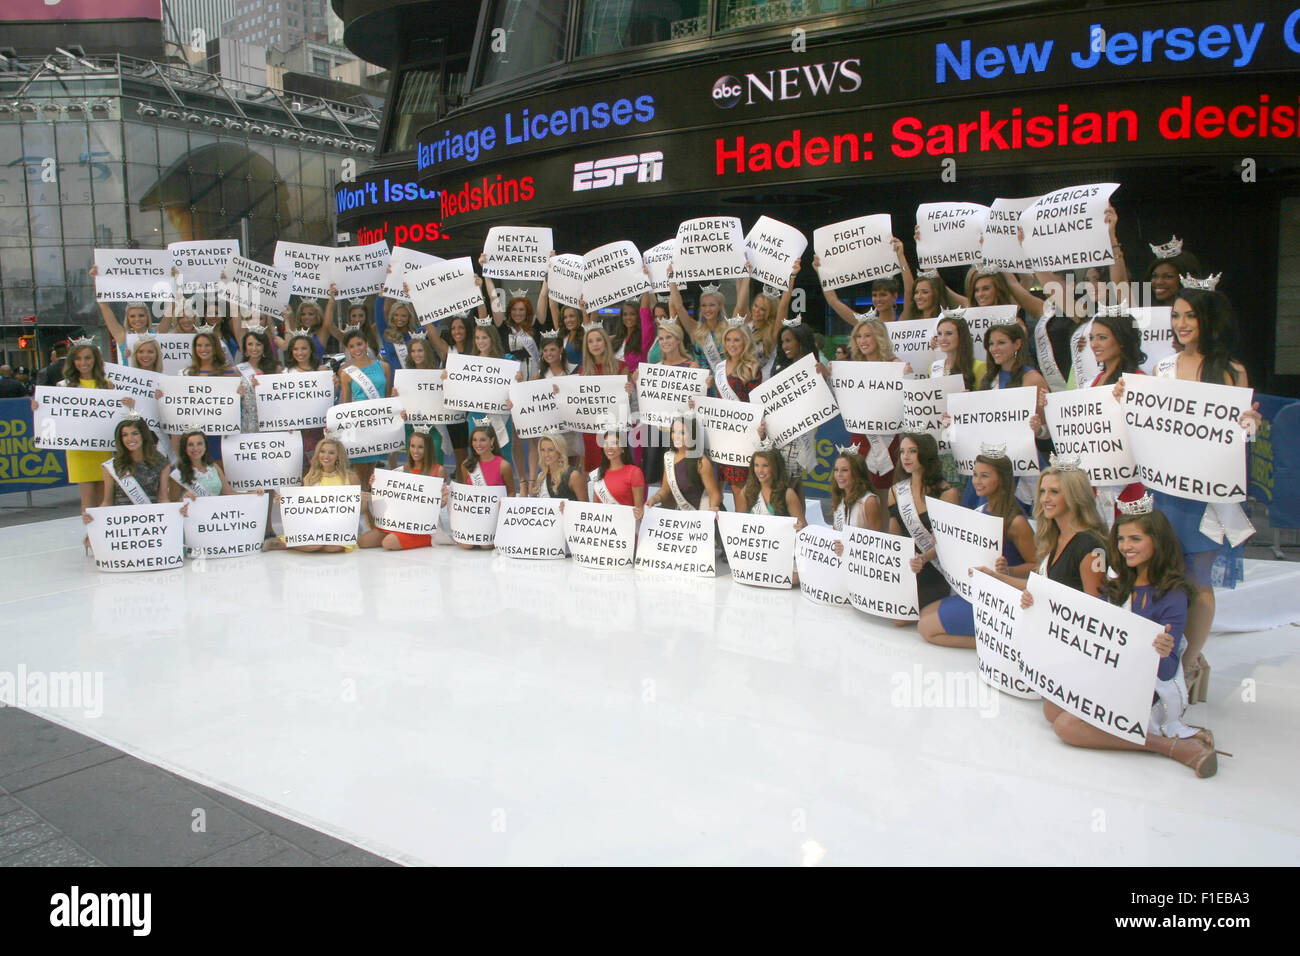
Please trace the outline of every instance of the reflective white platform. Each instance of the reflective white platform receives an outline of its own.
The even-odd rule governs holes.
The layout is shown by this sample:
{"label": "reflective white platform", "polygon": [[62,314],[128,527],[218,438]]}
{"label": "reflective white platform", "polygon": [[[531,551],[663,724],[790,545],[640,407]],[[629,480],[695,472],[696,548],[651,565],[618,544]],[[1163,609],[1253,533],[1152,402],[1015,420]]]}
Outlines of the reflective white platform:
{"label": "reflective white platform", "polygon": [[[911,630],[878,624],[856,611],[813,606],[797,594],[629,572],[588,573],[566,562],[523,562],[453,549],[323,555],[267,554],[154,573],[98,574],[82,556],[76,518],[0,530],[1,671],[103,673],[102,715],[38,706],[29,709],[177,772],[404,862],[436,864],[1125,864],[1294,864],[1300,860],[1295,733],[1300,721],[1298,629],[1213,635],[1206,652],[1213,666],[1211,701],[1191,709],[1190,720],[1211,726],[1225,751],[1217,778],[1202,781],[1174,761],[1149,755],[1075,750],[1057,740],[1034,703],[988,694],[965,700],[975,654],[928,646]],[[954,692],[938,707],[908,689],[932,671],[946,674]],[[1253,680],[1253,702],[1243,701],[1242,680]]]}

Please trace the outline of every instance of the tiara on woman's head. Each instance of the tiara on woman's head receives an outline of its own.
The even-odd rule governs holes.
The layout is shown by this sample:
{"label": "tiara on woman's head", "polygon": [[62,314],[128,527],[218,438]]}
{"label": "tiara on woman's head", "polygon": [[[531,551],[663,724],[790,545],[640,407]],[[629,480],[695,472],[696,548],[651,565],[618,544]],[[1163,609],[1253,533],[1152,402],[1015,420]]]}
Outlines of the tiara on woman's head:
{"label": "tiara on woman's head", "polygon": [[1180,282],[1183,288],[1201,290],[1214,291],[1222,277],[1222,272],[1210,275],[1204,279],[1200,279],[1190,275],[1180,275]]}
{"label": "tiara on woman's head", "polygon": [[987,263],[981,263],[976,268],[976,274],[980,276],[990,276],[998,274],[1003,271],[999,266]]}
{"label": "tiara on woman's head", "polygon": [[476,326],[482,328],[487,328],[492,326],[494,320],[489,316],[487,317],[476,317],[475,322]]}
{"label": "tiara on woman's head", "polygon": [[730,328],[740,328],[745,324],[746,320],[744,316],[734,316],[726,319],[726,325]]}
{"label": "tiara on woman's head", "polygon": [[980,446],[980,455],[990,458],[1007,458],[1007,446],[1006,442],[1000,443],[982,442]]}
{"label": "tiara on woman's head", "polygon": [[1116,500],[1116,506],[1122,515],[1133,516],[1148,514],[1154,511],[1154,495],[1148,491],[1139,498],[1132,501]]}
{"label": "tiara on woman's head", "polygon": [[858,444],[840,445],[836,444],[836,448],[837,454],[847,454],[860,455],[859,447]]}
{"label": "tiara on woman's head", "polygon": [[958,307],[959,308],[950,308],[942,309],[937,319],[957,319],[964,320],[966,309]]}
{"label": "tiara on woman's head", "polygon": [[308,307],[319,309],[320,307],[320,300],[315,298],[309,298],[305,297],[299,300],[299,308]]}
{"label": "tiara on woman's head", "polygon": [[877,319],[879,319],[879,311],[873,307],[868,309],[866,313],[856,314],[854,315],[857,324]]}
{"label": "tiara on woman's head", "polygon": [[720,285],[715,283],[713,284],[703,284],[699,293],[701,297],[707,295],[720,296]]}
{"label": "tiara on woman's head", "polygon": [[1166,243],[1158,245],[1156,244],[1149,244],[1154,255],[1161,260],[1174,258],[1181,254],[1183,247],[1183,240],[1171,235],[1171,239]]}
{"label": "tiara on woman's head", "polygon": [[783,327],[792,328],[802,325],[803,320],[802,315],[795,315],[794,317],[782,320]]}
{"label": "tiara on woman's head", "polygon": [[422,329],[408,333],[410,341],[416,341],[427,342],[428,336],[427,330]]}
{"label": "tiara on woman's head", "polygon": [[1049,457],[1049,466],[1060,471],[1083,471],[1081,464],[1081,458],[1078,456],[1059,455],[1052,453]]}
{"label": "tiara on woman's head", "polygon": [[210,324],[196,324],[194,327],[194,334],[214,334],[217,326]]}
{"label": "tiara on woman's head", "polygon": [[366,300],[364,296],[359,298],[349,298],[349,308],[357,308],[364,307]]}
{"label": "tiara on woman's head", "polygon": [[344,326],[341,330],[342,335],[346,336],[355,333],[359,333],[361,329],[360,324],[357,324]]}
{"label": "tiara on woman's head", "polygon": [[544,343],[554,341],[558,341],[559,334],[558,330],[551,329],[553,330],[544,330],[541,334],[541,338]]}
{"label": "tiara on woman's head", "polygon": [[922,270],[917,273],[916,278],[920,280],[936,280],[941,278],[937,269],[928,269],[926,270]]}
{"label": "tiara on woman's head", "polygon": [[582,323],[582,329],[584,333],[596,330],[597,329],[603,329],[601,322],[597,321]]}

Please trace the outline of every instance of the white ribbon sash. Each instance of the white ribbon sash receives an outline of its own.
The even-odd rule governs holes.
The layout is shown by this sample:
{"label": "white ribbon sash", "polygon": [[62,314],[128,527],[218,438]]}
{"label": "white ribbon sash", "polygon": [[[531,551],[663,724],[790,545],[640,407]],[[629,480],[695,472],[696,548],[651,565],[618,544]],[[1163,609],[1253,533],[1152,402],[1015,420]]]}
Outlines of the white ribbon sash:
{"label": "white ribbon sash", "polygon": [[933,361],[930,368],[930,378],[942,377],[946,375],[946,356]]}
{"label": "white ribbon sash", "polygon": [[715,386],[720,396],[724,399],[732,401],[740,401],[739,397],[729,383],[725,361],[714,365],[714,374]]}
{"label": "white ribbon sash", "polygon": [[133,504],[140,505],[148,505],[152,504],[146,492],[136,479],[131,475],[122,476],[117,473],[112,458],[103,461],[103,468],[120,488]]}
{"label": "white ribbon sash", "polygon": [[1177,378],[1176,366],[1178,354],[1176,353],[1159,360],[1155,366],[1153,374],[1158,377],[1171,378]]}
{"label": "white ribbon sash", "polygon": [[774,513],[768,506],[763,497],[761,487],[757,495],[755,504],[750,508],[750,513],[758,515],[769,515]]}
{"label": "white ribbon sash", "polygon": [[719,362],[724,361],[711,332],[701,325],[698,343],[706,358],[709,366],[715,368]]}
{"label": "white ribbon sash", "polygon": [[534,494],[535,497],[548,499],[552,497],[549,491],[548,482],[549,477],[547,472],[543,470],[539,474],[538,480],[536,483],[537,489]]}
{"label": "white ribbon sash", "polygon": [[845,504],[842,500],[835,508],[833,514],[833,528],[837,531],[843,531],[846,521],[846,508]]}
{"label": "white ribbon sash", "polygon": [[[515,351],[521,348],[528,354],[533,369],[540,367],[540,352],[533,337],[525,331],[511,330],[508,337],[510,351]],[[525,375],[526,380],[532,375]]]}
{"label": "white ribbon sash", "polygon": [[468,473],[471,485],[478,487],[487,487],[486,478],[483,471],[483,463],[480,461],[474,469]]}
{"label": "white ribbon sash", "polygon": [[238,371],[245,381],[251,383],[256,374],[256,370],[247,362],[240,362],[237,366]]}
{"label": "white ribbon sash", "polygon": [[668,449],[665,453],[663,463],[665,480],[674,497],[678,509],[684,511],[695,511],[695,507],[686,500],[679,487],[675,470],[676,457],[674,451]]}
{"label": "white ribbon sash", "polygon": [[205,486],[201,483],[196,481],[192,484],[188,484],[183,481],[180,469],[174,469],[171,473],[171,478],[186,491],[191,493],[198,497],[210,496],[210,494]]}
{"label": "white ribbon sash", "polygon": [[894,485],[895,498],[902,522],[915,543],[919,553],[923,554],[935,549],[934,537],[924,526],[919,516],[911,490],[909,478]]}
{"label": "white ribbon sash", "polygon": [[1067,381],[1058,368],[1047,331],[1049,314],[1045,312],[1035,325],[1034,334],[1037,351],[1038,363],[1038,369],[1046,381],[1051,392],[1061,391],[1067,388]]}
{"label": "white ribbon sash", "polygon": [[593,485],[593,491],[597,501],[608,504],[617,504],[619,503],[606,486],[604,479],[599,477],[599,467],[590,473],[590,478]]}
{"label": "white ribbon sash", "polygon": [[362,390],[368,399],[373,400],[382,398],[374,383],[370,378],[362,369],[357,366],[347,366],[344,370],[348,375]]}
{"label": "white ribbon sash", "polygon": [[400,341],[389,343],[393,346],[393,351],[397,359],[397,364],[402,368],[407,368],[409,360],[409,349],[406,343]]}
{"label": "white ribbon sash", "polygon": [[866,435],[869,448],[865,461],[870,472],[877,475],[887,475],[892,473],[894,469],[894,464],[889,452],[889,445],[888,436]]}

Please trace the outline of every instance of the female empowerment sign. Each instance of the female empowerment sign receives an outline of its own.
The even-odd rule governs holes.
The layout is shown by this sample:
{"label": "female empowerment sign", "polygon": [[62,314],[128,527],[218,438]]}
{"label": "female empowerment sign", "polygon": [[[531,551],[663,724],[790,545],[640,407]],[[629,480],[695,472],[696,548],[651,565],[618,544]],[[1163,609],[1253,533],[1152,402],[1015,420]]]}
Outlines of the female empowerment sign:
{"label": "female empowerment sign", "polygon": [[87,512],[91,519],[86,528],[97,570],[108,572],[146,571],[180,567],[183,563],[183,521],[179,502],[155,505],[90,508]]}
{"label": "female empowerment sign", "polygon": [[751,402],[763,406],[767,437],[778,447],[788,444],[797,438],[836,416],[839,412],[834,396],[817,369],[816,357],[810,354],[805,356],[766,382],[751,390]]}
{"label": "female empowerment sign", "polygon": [[385,469],[375,468],[371,491],[371,510],[376,526],[389,531],[421,535],[431,535],[439,530],[439,516],[443,495],[443,478]]}

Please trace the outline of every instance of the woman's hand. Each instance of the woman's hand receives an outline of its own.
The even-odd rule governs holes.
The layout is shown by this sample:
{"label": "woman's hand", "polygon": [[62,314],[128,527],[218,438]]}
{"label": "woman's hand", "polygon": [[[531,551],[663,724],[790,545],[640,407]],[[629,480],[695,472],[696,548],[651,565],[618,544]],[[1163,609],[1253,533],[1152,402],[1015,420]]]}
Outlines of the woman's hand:
{"label": "woman's hand", "polygon": [[33,397],[29,399],[29,400],[32,411],[35,412],[39,407],[37,400]]}
{"label": "woman's hand", "polygon": [[1028,422],[1029,426],[1037,436],[1041,432],[1044,424],[1042,417],[1038,413],[1032,415]]}
{"label": "woman's hand", "polygon": [[914,574],[919,574],[925,566],[925,560],[919,555],[914,555],[909,562],[909,566]]}
{"label": "woman's hand", "polygon": [[506,404],[509,411],[513,411],[514,404],[511,399],[507,398]]}
{"label": "woman's hand", "polygon": [[1174,639],[1170,631],[1171,625],[1166,624],[1164,632],[1157,636],[1153,641],[1153,645],[1161,657],[1167,657],[1172,653],[1174,646]]}
{"label": "woman's hand", "polygon": [[83,523],[88,525],[92,523],[93,519],[91,515],[87,512],[83,510],[82,517]]}
{"label": "woman's hand", "polygon": [[553,394],[558,395],[561,391],[557,383],[553,387]]}
{"label": "woman's hand", "polygon": [[93,265],[88,271],[88,276],[94,277],[98,275],[98,269],[97,265]]}
{"label": "woman's hand", "polygon": [[835,541],[833,545],[833,550],[837,556],[843,556],[843,543],[840,541]]}
{"label": "woman's hand", "polygon": [[448,376],[448,371],[444,368],[440,377],[444,382]]}
{"label": "woman's hand", "polygon": [[1027,609],[1033,606],[1034,600],[1030,591],[1027,589],[1022,592],[1020,604],[1021,602],[1022,609]]}
{"label": "woman's hand", "polygon": [[329,289],[329,296],[328,296],[330,300],[335,300],[337,295],[337,287],[335,283],[331,282]]}
{"label": "woman's hand", "polygon": [[1112,392],[1113,396],[1117,401],[1122,403],[1125,392],[1125,385],[1123,377],[1121,377],[1114,386]]}
{"label": "woman's hand", "polygon": [[155,396],[154,394],[155,399],[161,400],[163,397],[163,391],[159,388],[155,390]]}
{"label": "woman's hand", "polygon": [[515,377],[515,382],[523,382],[524,380],[522,373],[522,371],[517,371]]}
{"label": "woman's hand", "polygon": [[1258,428],[1262,424],[1263,419],[1259,410],[1261,405],[1257,402],[1252,404],[1252,408],[1244,413],[1239,422],[1241,426],[1247,433],[1249,438],[1253,440]]}
{"label": "woman's hand", "polygon": [[1009,565],[1007,560],[1004,556],[1000,555],[995,559],[994,570],[999,574],[1009,574]]}
{"label": "woman's hand", "polygon": [[765,420],[761,420],[759,424],[757,430],[758,437],[763,440],[766,436],[766,431]]}
{"label": "woman's hand", "polygon": [[632,380],[629,379],[625,384],[625,388],[626,392],[630,395],[634,394],[635,389]]}
{"label": "woman's hand", "polygon": [[820,259],[819,255],[815,254],[812,261],[812,266],[815,271],[819,271],[820,267]]}
{"label": "woman's hand", "polygon": [[635,520],[639,522],[642,520],[644,513],[644,506],[638,505],[633,508]]}

